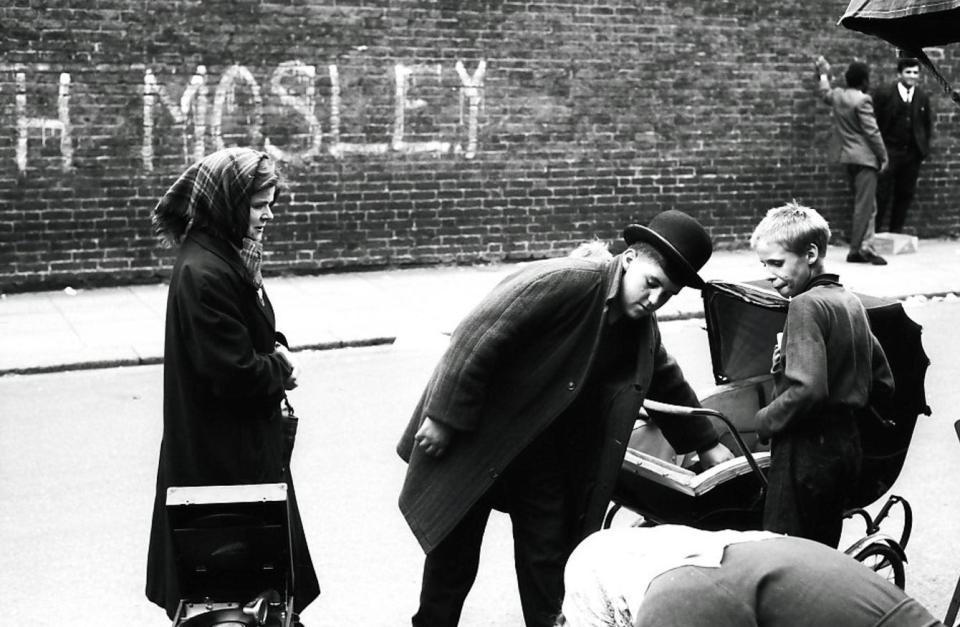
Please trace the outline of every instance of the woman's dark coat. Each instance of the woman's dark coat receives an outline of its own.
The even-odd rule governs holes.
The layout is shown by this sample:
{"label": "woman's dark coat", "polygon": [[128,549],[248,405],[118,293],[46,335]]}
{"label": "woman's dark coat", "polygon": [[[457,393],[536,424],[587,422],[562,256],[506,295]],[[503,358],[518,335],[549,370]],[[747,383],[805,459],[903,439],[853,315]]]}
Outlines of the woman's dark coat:
{"label": "woman's dark coat", "polygon": [[[435,370],[396,449],[409,466],[399,500],[400,509],[425,552],[430,552],[489,488],[507,465],[567,408],[585,384],[611,305],[617,297],[621,274],[620,256],[607,261],[571,258],[535,262],[504,280],[461,322],[451,338],[451,344]],[[599,527],[610,499],[630,435],[644,397],[681,404],[699,404],[675,361],[664,350],[655,316],[641,319],[635,368],[603,384],[601,406],[589,408],[603,444],[583,451],[577,466],[586,468],[573,497],[582,505],[578,518],[578,534],[585,535]],[[699,449],[718,441],[710,422],[698,419],[681,424],[668,422],[659,426],[679,451]],[[440,458],[429,457],[414,445],[414,436],[426,415],[456,429],[449,450]]]}
{"label": "woman's dark coat", "polygon": [[223,485],[286,482],[289,486],[292,541],[295,564],[295,602],[298,612],[320,593],[306,544],[289,471],[285,466],[279,408],[290,369],[274,349],[277,338],[273,308],[265,294],[261,305],[254,286],[246,279],[239,255],[227,242],[203,232],[193,231],[183,241],[171,278],[167,304],[164,361],[164,423],[148,559],[146,593],[150,600],[164,607],[172,617],[180,598],[164,503],[168,486]]}

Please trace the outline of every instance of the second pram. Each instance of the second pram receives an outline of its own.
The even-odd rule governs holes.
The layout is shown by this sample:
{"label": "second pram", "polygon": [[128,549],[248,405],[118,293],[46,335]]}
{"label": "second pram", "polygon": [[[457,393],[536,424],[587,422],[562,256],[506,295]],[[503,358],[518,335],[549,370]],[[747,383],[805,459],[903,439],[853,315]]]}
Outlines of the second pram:
{"label": "second pram", "polygon": [[[698,414],[710,416],[725,434],[721,440],[741,458],[700,473],[692,459],[677,456],[651,420],[639,420],[632,436],[605,526],[624,508],[642,516],[638,524],[675,523],[707,529],[760,529],[766,483],[764,469],[769,466],[769,452],[757,442],[754,414],[773,397],[773,379],[769,371],[771,350],[786,318],[788,301],[758,284],[711,282],[702,290],[711,361],[716,385],[701,397],[702,408],[685,408],[649,401],[644,405],[646,414],[667,413],[679,416]],[[920,328],[896,301],[861,295],[873,331],[886,352],[896,383],[896,395],[887,407],[865,410],[859,418],[864,457],[860,481],[854,488],[848,516],[864,519],[865,533],[845,550],[901,586],[905,584],[905,551],[912,525],[912,512],[906,499],[891,494],[873,516],[864,509],[887,493],[900,473],[918,416],[931,413],[925,401],[924,381],[928,360],[922,346]],[[899,530],[881,530],[881,523],[895,521]]]}

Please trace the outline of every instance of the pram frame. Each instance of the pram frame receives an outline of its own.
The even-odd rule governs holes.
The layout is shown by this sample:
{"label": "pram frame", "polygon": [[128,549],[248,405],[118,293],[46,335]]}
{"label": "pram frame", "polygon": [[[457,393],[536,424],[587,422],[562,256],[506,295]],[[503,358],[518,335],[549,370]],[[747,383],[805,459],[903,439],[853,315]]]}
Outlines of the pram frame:
{"label": "pram frame", "polygon": [[[908,381],[904,392],[888,406],[864,414],[862,421],[870,421],[870,438],[896,436],[900,441],[880,447],[879,459],[882,477],[868,477],[857,485],[856,499],[846,517],[862,517],[866,526],[865,535],[853,543],[845,552],[860,560],[877,557],[874,568],[885,571],[889,579],[901,587],[905,585],[903,564],[906,560],[905,548],[912,529],[912,511],[906,499],[890,494],[874,519],[863,507],[875,501],[887,491],[899,473],[917,416],[930,413],[923,392],[923,376],[929,363],[920,343],[920,328],[903,312],[901,303],[859,295],[868,311],[874,331],[882,343],[894,334],[899,342],[905,334],[917,345],[914,354],[908,354],[909,365],[891,363],[899,389],[904,369],[920,372]],[[756,389],[758,408],[770,401],[763,387],[772,383],[769,373],[769,353],[785,318],[788,301],[754,284],[711,282],[703,289],[704,307],[716,388],[700,401],[708,404],[735,390],[749,395]],[[685,416],[708,416],[722,425],[732,438],[733,446],[748,462],[753,480],[736,476],[730,481],[752,481],[751,507],[743,510],[749,519],[742,528],[758,528],[757,506],[761,510],[766,487],[766,477],[753,458],[751,448],[742,437],[735,420],[721,411],[710,407],[686,408],[647,400],[644,405],[646,411],[676,419]],[[625,507],[642,516],[644,525],[670,522],[715,528],[712,521],[702,518],[691,521],[683,515],[671,520],[670,512],[658,511],[643,499],[632,500],[634,495],[618,490],[603,525],[609,527],[618,511]],[[881,531],[880,526],[896,506],[903,509],[903,528],[896,538]],[[761,312],[757,321],[741,317],[744,306]],[[748,326],[755,323],[757,334],[746,328],[746,342],[742,336],[741,323]],[[727,312],[717,299],[728,299],[734,303]],[[750,347],[767,353],[758,356],[750,355]],[[624,468],[620,482],[625,483],[626,473],[636,470]],[[631,485],[643,484],[633,475]],[[699,497],[690,497],[689,503],[693,507]]]}

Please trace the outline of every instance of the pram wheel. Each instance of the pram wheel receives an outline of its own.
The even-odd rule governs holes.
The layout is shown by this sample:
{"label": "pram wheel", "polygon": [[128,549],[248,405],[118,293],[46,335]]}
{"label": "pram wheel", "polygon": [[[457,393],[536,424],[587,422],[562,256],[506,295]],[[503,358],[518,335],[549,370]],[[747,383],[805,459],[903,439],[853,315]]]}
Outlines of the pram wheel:
{"label": "pram wheel", "polygon": [[885,579],[901,589],[905,589],[905,568],[902,556],[886,543],[875,542],[868,545],[856,553],[853,557]]}

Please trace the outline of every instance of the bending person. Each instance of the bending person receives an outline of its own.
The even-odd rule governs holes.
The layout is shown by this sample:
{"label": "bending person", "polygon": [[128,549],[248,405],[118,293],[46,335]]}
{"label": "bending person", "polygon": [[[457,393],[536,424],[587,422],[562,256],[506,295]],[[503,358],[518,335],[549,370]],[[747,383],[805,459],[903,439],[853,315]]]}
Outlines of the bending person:
{"label": "bending person", "polygon": [[[505,279],[458,325],[398,445],[398,453],[409,464],[399,503],[403,515],[426,553],[418,614],[412,618],[413,627],[454,627],[477,574],[483,533],[492,509],[509,512],[513,526],[515,561],[522,608],[526,627],[550,627],[561,605],[564,562],[578,541],[601,526],[638,412],[645,397],[680,404],[698,404],[697,397],[662,342],[655,312],[685,286],[700,288],[704,283],[697,273],[713,252],[709,234],[693,217],[673,209],[656,215],[647,226],[632,225],[623,232],[626,249],[620,254],[557,259],[531,263]],[[708,419],[664,420],[658,424],[678,452],[698,451],[705,468],[732,457]]]}
{"label": "bending person", "polygon": [[853,558],[815,541],[760,531],[706,531],[678,525],[605,529],[586,538],[571,555],[565,570],[566,597],[556,626],[595,627],[808,627],[841,625],[845,627],[943,627],[918,602]]}

